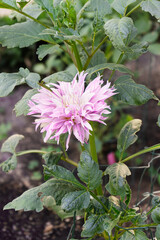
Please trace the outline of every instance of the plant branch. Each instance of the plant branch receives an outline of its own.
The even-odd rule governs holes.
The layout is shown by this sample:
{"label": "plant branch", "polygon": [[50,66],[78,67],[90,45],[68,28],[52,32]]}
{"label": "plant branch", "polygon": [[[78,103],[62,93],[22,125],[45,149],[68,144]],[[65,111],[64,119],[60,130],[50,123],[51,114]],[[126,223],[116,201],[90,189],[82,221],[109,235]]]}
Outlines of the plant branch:
{"label": "plant branch", "polygon": [[155,145],[153,146],[140,151],[126,158],[121,161],[123,163],[132,159],[143,154],[153,151],[160,149],[160,144]]}
{"label": "plant branch", "polygon": [[[119,64],[121,61],[123,57],[124,53],[125,52],[122,52],[117,61],[116,64]],[[112,81],[111,80],[116,70],[113,70],[108,80],[108,81]]]}
{"label": "plant branch", "polygon": [[94,55],[103,44],[108,38],[108,37],[107,35],[95,49],[92,53],[88,58],[84,66],[84,70],[86,70],[91,60]]}
{"label": "plant branch", "polygon": [[135,6],[132,10],[127,13],[126,16],[127,17],[131,14],[137,9],[138,9],[143,1],[141,2]]}
{"label": "plant branch", "polygon": [[97,194],[92,193],[94,192],[89,191],[90,195],[100,203],[103,208],[104,208],[107,213],[108,213],[108,209],[107,208],[104,204],[96,195]]}
{"label": "plant branch", "polygon": [[74,53],[77,64],[78,70],[80,73],[83,69],[83,68],[80,57],[77,47],[76,43],[74,41],[72,44],[72,48]]}

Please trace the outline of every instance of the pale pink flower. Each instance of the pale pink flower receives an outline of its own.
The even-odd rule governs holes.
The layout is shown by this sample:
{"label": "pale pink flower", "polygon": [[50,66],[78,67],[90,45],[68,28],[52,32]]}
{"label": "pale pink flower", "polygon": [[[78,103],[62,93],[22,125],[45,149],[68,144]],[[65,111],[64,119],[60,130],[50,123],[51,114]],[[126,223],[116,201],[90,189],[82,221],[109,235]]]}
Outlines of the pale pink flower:
{"label": "pale pink flower", "polygon": [[110,114],[110,106],[104,101],[115,94],[115,88],[109,86],[112,85],[108,82],[102,87],[103,82],[100,75],[98,76],[91,82],[88,85],[85,90],[85,79],[87,74],[83,72],[75,76],[72,82],[58,82],[58,84],[52,84],[47,85],[51,88],[52,92],[44,88],[41,88],[38,93],[34,95],[28,104],[30,108],[29,115],[33,115],[37,118],[35,121],[36,125],[36,129],[40,126],[42,132],[46,132],[46,135],[44,139],[45,143],[49,139],[55,139],[59,144],[60,136],[61,134],[68,133],[68,137],[66,143],[66,149],[68,149],[70,137],[72,132],[77,139],[83,144],[88,141],[90,132],[92,128],[89,122],[94,121],[99,122],[105,124],[104,120],[108,118],[103,114]]}
{"label": "pale pink flower", "polygon": [[115,163],[116,163],[115,153],[114,152],[110,152],[107,156],[108,164],[111,165]]}

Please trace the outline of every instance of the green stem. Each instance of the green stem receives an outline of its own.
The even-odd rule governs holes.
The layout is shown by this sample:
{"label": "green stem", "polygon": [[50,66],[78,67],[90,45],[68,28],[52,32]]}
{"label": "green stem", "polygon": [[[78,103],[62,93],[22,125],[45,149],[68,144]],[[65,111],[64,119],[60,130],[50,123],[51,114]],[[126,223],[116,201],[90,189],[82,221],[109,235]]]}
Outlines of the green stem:
{"label": "green stem", "polygon": [[75,42],[73,42],[72,46],[74,54],[76,59],[78,70],[80,73],[83,69],[83,68],[80,57],[77,47]]}
{"label": "green stem", "polygon": [[[124,53],[125,52],[122,52],[118,59],[116,64],[119,64],[121,61],[123,57]],[[111,80],[115,72],[115,70],[113,70],[108,80],[108,81],[112,81]]]}
{"label": "green stem", "polygon": [[92,53],[88,58],[84,66],[84,70],[86,70],[91,60],[94,55],[103,44],[108,38],[108,36],[106,36],[102,41],[95,49]]}
{"label": "green stem", "polygon": [[104,204],[96,195],[95,193],[94,195],[94,193],[90,191],[91,192],[89,192],[91,196],[99,202],[107,213],[108,213],[108,209],[107,208]]}
{"label": "green stem", "polygon": [[38,23],[46,28],[49,28],[49,26],[47,26],[47,25],[43,23],[31,16],[26,13],[21,11],[22,10],[15,9],[13,10],[29,18]]}
{"label": "green stem", "polygon": [[20,156],[32,153],[44,154],[48,153],[46,151],[38,150],[25,150],[27,151],[22,151],[17,153],[16,156]]}
{"label": "green stem", "polygon": [[[89,141],[91,154],[92,159],[98,164],[98,159],[96,149],[95,138],[94,131],[92,131],[89,137]],[[99,186],[96,190],[98,195],[103,195],[102,186]],[[90,123],[92,127],[93,130],[93,128],[92,123]]]}
{"label": "green stem", "polygon": [[123,163],[132,159],[143,154],[153,151],[160,149],[160,144],[156,144],[158,145],[153,146],[138,152],[139,153],[136,153],[126,158],[121,161]]}
{"label": "green stem", "polygon": [[78,164],[70,159],[68,158],[63,157],[60,159],[76,167],[78,167]]}
{"label": "green stem", "polygon": [[127,17],[131,14],[137,9],[138,9],[143,1],[141,2],[135,6],[132,10],[127,13],[126,16]]}

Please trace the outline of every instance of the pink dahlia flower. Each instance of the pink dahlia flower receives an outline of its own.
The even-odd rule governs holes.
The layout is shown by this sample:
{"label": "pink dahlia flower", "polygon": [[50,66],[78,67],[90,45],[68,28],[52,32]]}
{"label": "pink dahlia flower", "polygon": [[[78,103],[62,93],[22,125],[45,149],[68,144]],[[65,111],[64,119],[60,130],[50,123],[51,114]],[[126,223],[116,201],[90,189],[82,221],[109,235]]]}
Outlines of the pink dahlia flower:
{"label": "pink dahlia flower", "polygon": [[41,88],[38,93],[33,96],[29,103],[30,110],[29,115],[33,115],[37,118],[35,121],[36,129],[40,126],[42,132],[46,132],[46,135],[44,139],[45,143],[49,139],[55,139],[59,144],[60,135],[68,132],[68,137],[66,143],[66,149],[68,149],[70,137],[72,132],[77,139],[83,144],[88,141],[90,132],[92,128],[89,122],[94,121],[99,122],[105,124],[103,121],[108,118],[104,114],[110,114],[110,106],[104,101],[115,94],[115,88],[110,86],[109,82],[102,87],[103,81],[99,75],[91,82],[88,85],[85,90],[85,83],[86,73],[82,72],[82,73],[76,75],[72,82],[58,82],[58,84],[49,83],[51,84],[47,85],[51,88],[52,92],[44,88]]}

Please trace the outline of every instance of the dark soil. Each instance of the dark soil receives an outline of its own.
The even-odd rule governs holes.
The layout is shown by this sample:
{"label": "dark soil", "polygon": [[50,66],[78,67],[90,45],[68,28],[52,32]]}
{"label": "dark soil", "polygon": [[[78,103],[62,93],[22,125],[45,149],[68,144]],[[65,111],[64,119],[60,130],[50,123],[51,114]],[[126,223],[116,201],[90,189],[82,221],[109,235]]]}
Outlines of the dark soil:
{"label": "dark soil", "polygon": [[[72,218],[63,221],[50,211],[46,210],[46,209],[39,213],[33,212],[26,212],[20,211],[16,212],[12,210],[3,211],[4,205],[20,195],[26,190],[43,182],[43,179],[36,181],[31,179],[33,172],[28,169],[28,165],[31,160],[39,160],[39,165],[38,170],[43,171],[41,166],[43,162],[40,156],[36,154],[30,154],[19,158],[17,169],[5,175],[0,169],[0,187],[1,191],[0,198],[0,240],[60,240],[66,240],[72,224]],[[15,114],[13,110],[15,103],[23,96],[27,89],[27,87],[21,86],[14,91],[14,93],[7,97],[0,100],[0,123],[12,122],[12,130],[8,133],[11,135],[16,133],[24,135],[25,139],[21,141],[18,147],[18,150],[36,149],[46,146],[43,142],[41,135],[38,131],[35,133],[35,126],[32,124],[33,120],[31,117],[24,117],[24,116],[16,118]],[[155,124],[159,113],[159,108],[156,102],[150,101],[149,103],[141,107],[137,107],[127,111],[130,112],[137,118],[143,119],[144,124],[142,138],[144,146],[150,146],[159,142],[160,130]],[[160,71],[159,67],[160,65],[160,58],[146,54],[137,61],[131,63],[129,67],[140,72],[140,76],[137,81],[148,86],[160,97],[160,89],[159,85]],[[135,171],[133,173],[132,178],[129,179],[133,193],[132,204],[135,204],[137,195],[137,188],[142,171],[140,169],[139,172]],[[70,158],[78,161],[79,157],[79,153],[77,149],[77,143],[73,138],[70,153]],[[146,192],[150,192],[151,187],[149,178],[145,178],[140,191],[140,200],[142,197],[142,193]],[[80,238],[80,231],[83,220],[77,219],[75,238]],[[0,154],[0,162],[6,160],[9,155],[7,154]],[[144,162],[150,160],[151,156],[149,155]],[[147,201],[143,208],[147,208]],[[158,186],[153,189],[158,190],[159,186]],[[102,164],[106,163],[104,158]],[[154,67],[154,71],[150,66]]]}

